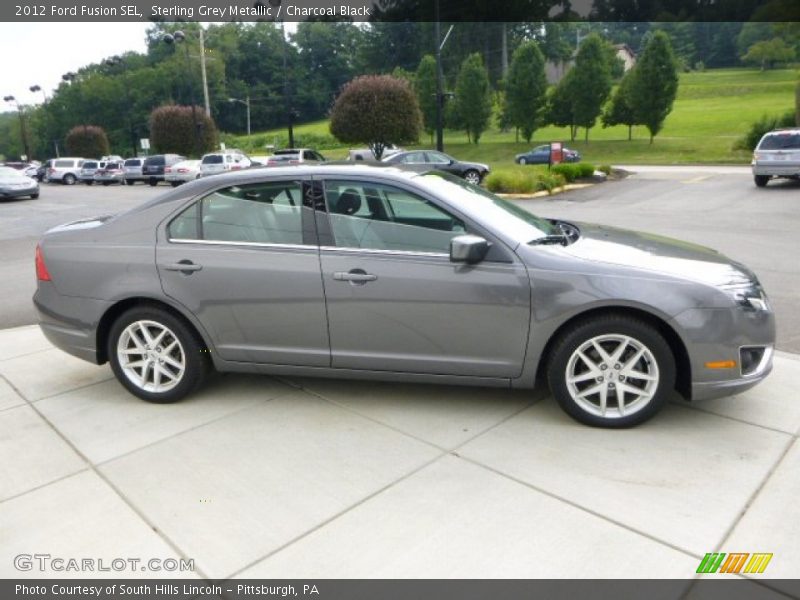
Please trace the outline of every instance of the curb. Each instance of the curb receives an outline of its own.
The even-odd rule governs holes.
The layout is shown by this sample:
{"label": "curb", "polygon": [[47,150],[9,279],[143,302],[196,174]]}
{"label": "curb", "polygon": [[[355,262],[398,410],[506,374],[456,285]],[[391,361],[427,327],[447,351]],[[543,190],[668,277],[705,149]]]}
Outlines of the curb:
{"label": "curb", "polygon": [[549,192],[545,190],[533,193],[523,194],[518,193],[514,194],[498,193],[496,195],[501,198],[508,199],[534,199],[545,198],[565,192],[590,187],[597,184],[595,183],[575,183],[556,188]]}

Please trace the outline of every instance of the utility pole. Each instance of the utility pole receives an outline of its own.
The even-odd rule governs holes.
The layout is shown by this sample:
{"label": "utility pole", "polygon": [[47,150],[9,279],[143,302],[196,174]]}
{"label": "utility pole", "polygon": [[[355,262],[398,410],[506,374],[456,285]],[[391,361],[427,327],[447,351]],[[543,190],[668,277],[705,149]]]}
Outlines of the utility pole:
{"label": "utility pole", "polygon": [[435,9],[435,47],[436,69],[436,149],[441,152],[444,150],[443,142],[443,93],[441,55],[441,44],[440,40],[441,36],[440,11],[439,0],[435,0],[434,11]]}
{"label": "utility pole", "polygon": [[204,30],[201,23],[200,25],[199,30],[200,56],[202,80],[204,99],[204,105],[206,114],[209,118],[211,116],[206,65],[205,46],[204,37]]}

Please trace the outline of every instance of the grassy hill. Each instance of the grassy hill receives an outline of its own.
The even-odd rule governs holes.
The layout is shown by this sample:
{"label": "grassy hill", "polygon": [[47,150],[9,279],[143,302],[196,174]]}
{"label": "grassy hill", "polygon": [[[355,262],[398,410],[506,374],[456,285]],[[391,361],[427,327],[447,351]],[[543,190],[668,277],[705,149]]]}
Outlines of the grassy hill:
{"label": "grassy hill", "polygon": [[[732,150],[733,143],[747,130],[751,123],[765,114],[781,114],[794,107],[794,90],[800,73],[798,69],[763,71],[748,69],[722,69],[681,74],[678,97],[661,133],[650,146],[646,128],[634,128],[634,141],[627,141],[627,128],[623,126],[604,129],[599,125],[590,130],[588,144],[581,139],[570,143],[567,128],[547,127],[536,132],[532,144],[514,142],[514,131],[502,132],[494,128],[484,133],[479,145],[468,144],[463,131],[445,131],[445,151],[465,160],[476,160],[489,163],[493,168],[512,165],[514,155],[534,145],[559,140],[582,153],[584,160],[598,164],[616,164],[749,163],[750,152]],[[295,129],[296,142],[322,150],[330,158],[345,158],[347,148],[329,135],[327,120],[299,125]],[[227,143],[249,150],[252,154],[265,154],[264,144],[284,145],[287,141],[285,128],[249,136],[226,136]],[[430,138],[424,133],[419,147],[433,147]]]}

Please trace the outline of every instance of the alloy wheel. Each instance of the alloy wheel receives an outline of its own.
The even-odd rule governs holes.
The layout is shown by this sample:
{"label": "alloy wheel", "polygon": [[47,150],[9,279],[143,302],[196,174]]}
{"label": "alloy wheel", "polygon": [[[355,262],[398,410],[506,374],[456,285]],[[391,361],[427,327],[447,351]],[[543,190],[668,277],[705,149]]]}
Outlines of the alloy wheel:
{"label": "alloy wheel", "polygon": [[603,334],[587,340],[572,353],[567,363],[565,375],[568,392],[577,406],[589,414],[608,419],[627,417],[644,409],[652,400],[658,389],[660,378],[658,364],[652,351],[640,341],[632,337],[618,334]]}
{"label": "alloy wheel", "polygon": [[141,390],[152,393],[163,393],[172,389],[180,383],[186,370],[186,357],[183,347],[175,333],[163,324],[150,320],[141,320],[133,322],[125,328],[119,338],[117,346],[117,358],[122,371],[129,381]]}

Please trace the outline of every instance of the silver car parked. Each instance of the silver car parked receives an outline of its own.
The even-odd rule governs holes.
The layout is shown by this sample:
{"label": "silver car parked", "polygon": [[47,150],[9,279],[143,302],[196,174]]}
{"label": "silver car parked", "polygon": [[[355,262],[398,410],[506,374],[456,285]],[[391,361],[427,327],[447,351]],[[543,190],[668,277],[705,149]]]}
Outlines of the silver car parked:
{"label": "silver car parked", "polygon": [[692,401],[727,395],[751,388],[771,371],[775,329],[772,309],[754,273],[713,250],[653,235],[589,224],[543,219],[454,176],[438,172],[420,173],[368,166],[316,165],[247,170],[193,181],[121,215],[86,219],[58,227],[46,233],[36,251],[38,286],[34,299],[45,336],[63,350],[99,365],[109,361],[117,379],[133,394],[153,402],[174,402],[198,388],[212,365],[218,370],[304,376],[358,378],[528,388],[544,377],[562,408],[578,421],[596,426],[623,427],[643,422],[661,408],[674,388]]}
{"label": "silver car parked", "polygon": [[754,152],[751,164],[755,183],[759,187],[765,187],[771,178],[779,177],[796,179],[800,178],[800,128],[793,128],[771,131],[762,137]]}

